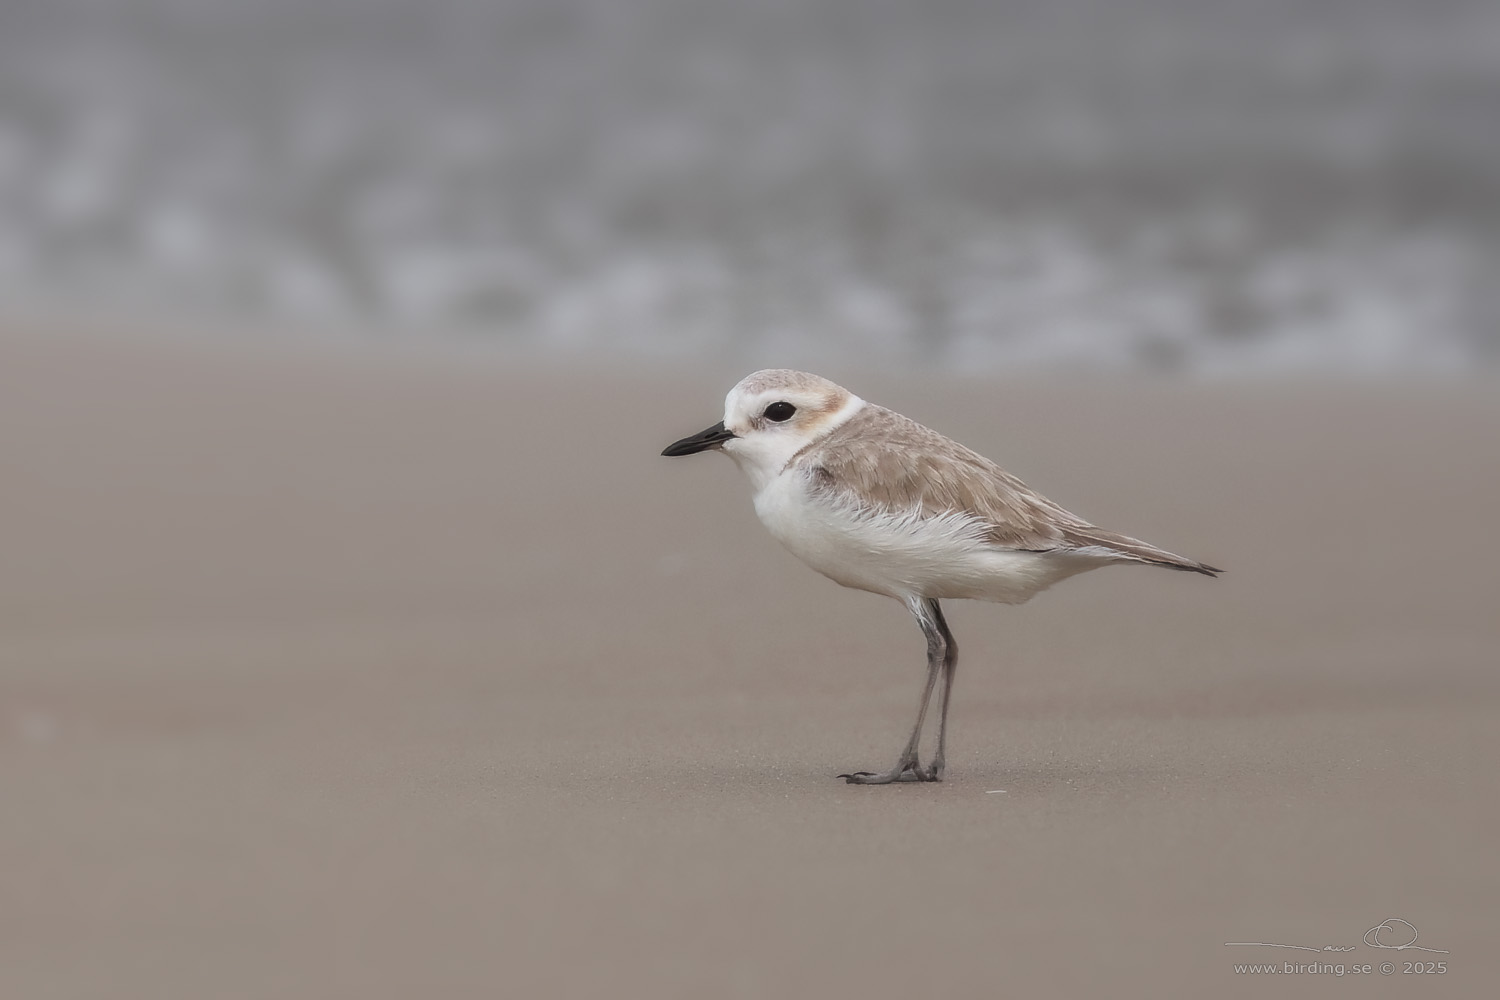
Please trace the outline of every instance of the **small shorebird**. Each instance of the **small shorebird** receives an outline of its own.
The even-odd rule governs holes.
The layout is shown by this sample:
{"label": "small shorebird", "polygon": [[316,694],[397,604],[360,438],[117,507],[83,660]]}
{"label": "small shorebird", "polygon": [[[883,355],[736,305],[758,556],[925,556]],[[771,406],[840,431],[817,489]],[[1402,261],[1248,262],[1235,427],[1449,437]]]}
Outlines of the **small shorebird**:
{"label": "small shorebird", "polygon": [[[682,456],[717,448],[729,455],[750,478],[756,512],[771,534],[803,562],[841,585],[896,598],[913,613],[927,640],[928,672],[915,727],[895,766],[882,773],[863,771],[840,775],[852,784],[883,784],[898,781],[939,781],[943,778],[948,709],[958,651],[939,604],[942,599],[976,599],[1019,605],[1066,577],[1111,564],[1144,564],[1216,576],[1218,569],[1093,525],[1048,500],[986,458],[908,418],[864,400],[823,377],[792,370],[763,370],[746,377],[727,394],[723,421],[666,447],[663,456]],[[920,733],[939,674],[944,678],[936,755],[925,768],[919,761]]]}

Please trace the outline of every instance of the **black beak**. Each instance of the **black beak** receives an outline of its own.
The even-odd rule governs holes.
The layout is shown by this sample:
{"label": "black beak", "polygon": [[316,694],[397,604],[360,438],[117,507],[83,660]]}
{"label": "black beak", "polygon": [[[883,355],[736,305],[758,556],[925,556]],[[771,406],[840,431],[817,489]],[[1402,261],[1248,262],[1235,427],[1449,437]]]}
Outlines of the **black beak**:
{"label": "black beak", "polygon": [[675,442],[665,448],[661,454],[668,457],[675,457],[688,455],[719,447],[736,435],[726,429],[722,421],[703,431]]}

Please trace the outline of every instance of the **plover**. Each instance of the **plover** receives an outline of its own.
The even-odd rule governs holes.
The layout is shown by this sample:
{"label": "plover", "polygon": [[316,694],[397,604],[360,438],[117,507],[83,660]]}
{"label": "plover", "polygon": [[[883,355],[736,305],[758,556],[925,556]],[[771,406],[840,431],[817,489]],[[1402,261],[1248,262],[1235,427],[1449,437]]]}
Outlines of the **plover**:
{"label": "plover", "polygon": [[[1044,497],[985,457],[902,415],[866,401],[825,378],[799,371],[779,369],[754,372],[727,393],[723,421],[666,447],[663,456],[683,456],[717,448],[730,456],[749,478],[757,514],[770,533],[803,562],[839,584],[895,598],[911,611],[926,637],[928,670],[915,727],[894,767],[881,773],[862,771],[839,775],[852,784],[883,784],[899,781],[940,781],[944,773],[948,710],[958,651],[940,606],[943,599],[976,599],[1017,605],[1065,578],[1110,564],[1142,564],[1215,576],[1219,569],[1095,526]],[[926,767],[919,762],[919,741],[938,675],[943,678],[937,751]]]}

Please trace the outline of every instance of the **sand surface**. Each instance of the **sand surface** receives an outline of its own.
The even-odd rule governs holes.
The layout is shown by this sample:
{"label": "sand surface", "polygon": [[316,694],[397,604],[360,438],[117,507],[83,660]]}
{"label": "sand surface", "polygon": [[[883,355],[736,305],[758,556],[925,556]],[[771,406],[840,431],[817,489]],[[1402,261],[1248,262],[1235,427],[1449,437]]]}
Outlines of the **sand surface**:
{"label": "sand surface", "polygon": [[[0,990],[3,998],[594,997],[1488,996],[1500,980],[1500,806],[1495,777],[1500,738],[1500,390],[1488,383],[1375,386],[909,378],[826,372],[994,457],[1058,501],[1102,524],[1228,568],[1223,579],[1121,567],[1071,580],[1025,607],[949,605],[961,653],[947,781],[938,786],[846,787],[834,774],[892,763],[913,713],[924,666],[921,634],[896,603],[839,588],[801,566],[762,532],[739,474],[724,458],[659,459],[662,445],[713,422],[737,370],[642,370],[193,347],[10,333],[0,337]],[[1360,937],[1387,917],[1409,921],[1438,953],[1367,948]],[[1371,974],[1235,974],[1236,962],[1372,963]],[[1354,949],[1344,953],[1224,946],[1231,940]],[[1448,962],[1445,975],[1405,973],[1415,959]]]}

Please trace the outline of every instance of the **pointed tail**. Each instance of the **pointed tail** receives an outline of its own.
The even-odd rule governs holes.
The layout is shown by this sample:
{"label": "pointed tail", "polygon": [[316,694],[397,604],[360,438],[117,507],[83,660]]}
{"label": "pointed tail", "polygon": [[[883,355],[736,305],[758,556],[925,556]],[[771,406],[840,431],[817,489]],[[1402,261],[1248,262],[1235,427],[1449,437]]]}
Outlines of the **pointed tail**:
{"label": "pointed tail", "polygon": [[1091,526],[1064,529],[1064,540],[1071,547],[1082,549],[1104,549],[1125,561],[1137,561],[1181,571],[1198,573],[1215,578],[1222,570],[1216,567],[1180,556],[1134,538]]}

